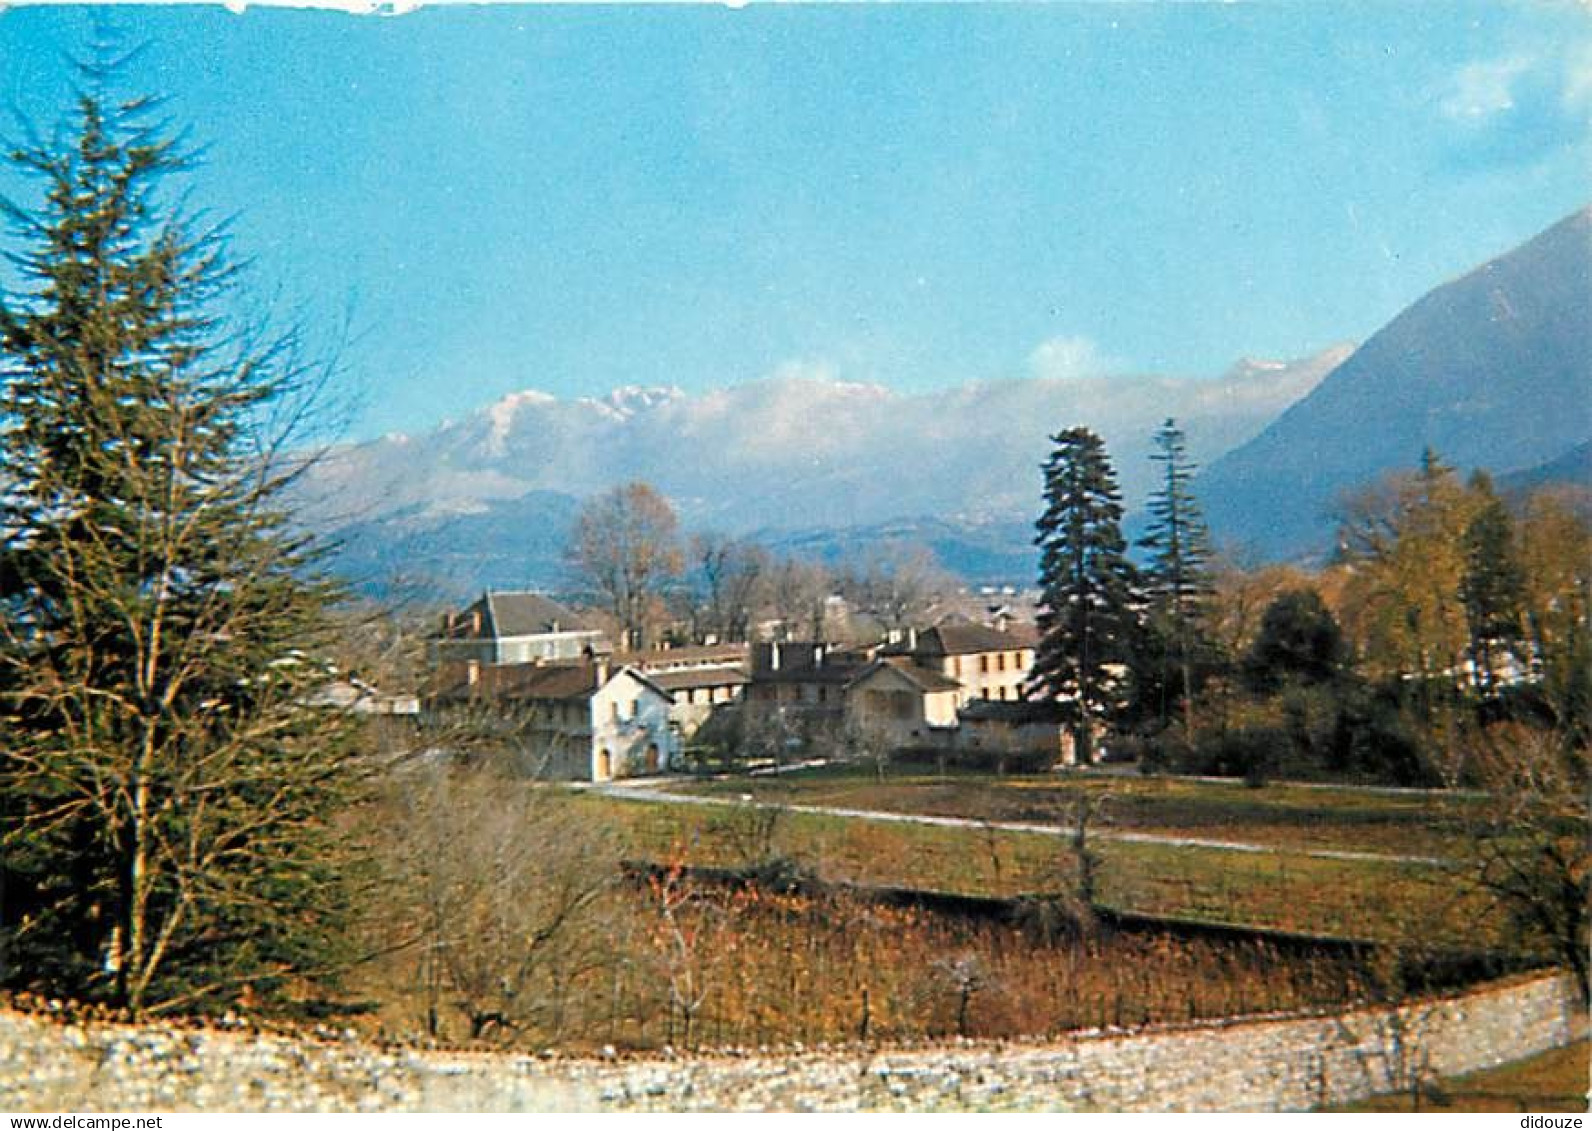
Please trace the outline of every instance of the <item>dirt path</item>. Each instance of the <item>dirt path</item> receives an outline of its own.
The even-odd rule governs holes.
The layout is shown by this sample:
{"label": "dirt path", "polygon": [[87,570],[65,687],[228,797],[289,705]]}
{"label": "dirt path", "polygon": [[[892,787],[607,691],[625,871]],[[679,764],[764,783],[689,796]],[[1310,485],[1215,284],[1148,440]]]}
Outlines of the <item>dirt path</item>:
{"label": "dirt path", "polygon": [[[638,802],[723,807],[775,808],[790,812],[862,820],[977,830],[991,829],[1063,838],[1070,837],[1072,831],[1060,825],[974,819],[828,806],[758,802],[748,793],[735,798],[683,794],[671,790],[677,779],[657,777],[583,784],[576,787],[619,799]],[[1090,832],[1090,838],[1102,841],[1204,849],[1266,855],[1291,855],[1342,861],[1403,864],[1440,865],[1448,862],[1436,857],[1318,848],[1292,848],[1200,837],[1177,836],[1145,832],[1101,829]]]}

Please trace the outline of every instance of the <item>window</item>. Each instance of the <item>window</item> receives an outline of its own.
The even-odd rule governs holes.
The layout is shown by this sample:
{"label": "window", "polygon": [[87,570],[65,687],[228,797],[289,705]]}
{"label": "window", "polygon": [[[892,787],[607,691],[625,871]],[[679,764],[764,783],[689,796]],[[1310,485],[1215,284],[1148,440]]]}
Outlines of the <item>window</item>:
{"label": "window", "polygon": [[979,669],[981,673],[988,673],[990,669],[989,664],[989,657],[986,655],[981,655],[979,659],[980,663]]}
{"label": "window", "polygon": [[638,719],[640,715],[640,703],[639,699],[632,699],[630,706],[630,718],[634,720]]}
{"label": "window", "polygon": [[620,704],[616,701],[611,701],[610,706],[611,721],[617,724],[620,720]]}

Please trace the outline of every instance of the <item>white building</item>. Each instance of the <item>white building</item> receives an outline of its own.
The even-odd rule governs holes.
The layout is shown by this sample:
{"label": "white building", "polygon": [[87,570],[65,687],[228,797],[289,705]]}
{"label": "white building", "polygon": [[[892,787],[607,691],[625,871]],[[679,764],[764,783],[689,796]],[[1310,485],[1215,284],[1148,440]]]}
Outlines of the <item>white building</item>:
{"label": "white building", "polygon": [[429,698],[433,711],[444,712],[484,707],[499,712],[504,729],[513,733],[514,757],[527,774],[547,779],[598,781],[656,773],[677,768],[680,762],[680,734],[669,718],[674,698],[646,674],[628,666],[615,668],[601,660],[575,663],[483,665],[472,661],[451,665],[441,673],[440,688]]}

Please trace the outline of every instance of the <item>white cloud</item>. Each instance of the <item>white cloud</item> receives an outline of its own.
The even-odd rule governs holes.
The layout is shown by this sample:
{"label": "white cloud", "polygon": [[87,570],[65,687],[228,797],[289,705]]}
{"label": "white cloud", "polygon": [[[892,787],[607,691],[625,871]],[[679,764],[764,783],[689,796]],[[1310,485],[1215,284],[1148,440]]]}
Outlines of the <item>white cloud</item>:
{"label": "white cloud", "polygon": [[1570,53],[1566,66],[1566,78],[1564,92],[1565,101],[1570,107],[1592,108],[1592,41],[1581,45]]}
{"label": "white cloud", "polygon": [[1514,56],[1509,58],[1468,63],[1454,74],[1440,103],[1443,113],[1452,119],[1473,121],[1511,110],[1515,107],[1514,89],[1518,80],[1532,68],[1533,61],[1522,56]]}
{"label": "white cloud", "polygon": [[1029,357],[1029,367],[1034,376],[1044,379],[1065,381],[1085,379],[1104,375],[1111,363],[1092,340],[1084,336],[1058,336],[1047,340],[1034,349]]}
{"label": "white cloud", "polygon": [[1470,62],[1454,70],[1432,93],[1433,109],[1443,119],[1447,160],[1457,168],[1478,171],[1530,166],[1592,140],[1592,40],[1572,39],[1549,46]]}
{"label": "white cloud", "polygon": [[1478,124],[1528,108],[1528,103],[1537,98],[1559,103],[1566,112],[1592,109],[1592,40],[1568,42],[1533,54],[1518,54],[1467,63],[1454,72],[1436,94],[1439,110],[1455,122]]}

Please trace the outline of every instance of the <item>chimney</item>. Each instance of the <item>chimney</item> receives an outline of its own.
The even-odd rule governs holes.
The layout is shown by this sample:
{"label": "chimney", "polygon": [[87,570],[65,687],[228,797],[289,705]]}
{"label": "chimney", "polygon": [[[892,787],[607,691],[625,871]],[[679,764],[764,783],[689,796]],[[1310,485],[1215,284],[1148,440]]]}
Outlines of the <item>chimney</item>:
{"label": "chimney", "polygon": [[907,651],[916,653],[918,646],[918,639],[916,627],[909,627],[907,630]]}
{"label": "chimney", "polygon": [[770,657],[769,670],[776,671],[780,670],[781,662],[781,646],[780,642],[776,641],[770,644]]}
{"label": "chimney", "polygon": [[598,657],[593,664],[594,676],[594,686],[599,689],[609,681],[609,663],[606,658]]}

